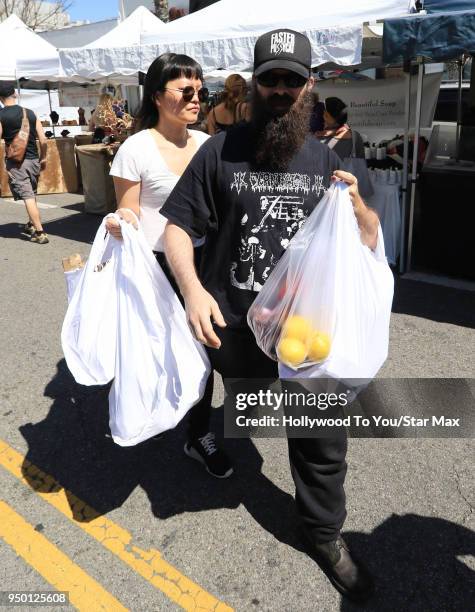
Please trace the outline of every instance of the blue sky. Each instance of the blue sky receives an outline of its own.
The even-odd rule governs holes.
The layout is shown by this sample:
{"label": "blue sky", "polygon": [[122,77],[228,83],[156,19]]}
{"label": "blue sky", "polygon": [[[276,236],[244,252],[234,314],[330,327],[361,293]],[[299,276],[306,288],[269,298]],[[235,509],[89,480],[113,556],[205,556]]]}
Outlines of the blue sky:
{"label": "blue sky", "polygon": [[72,5],[67,11],[73,21],[78,20],[98,21],[110,18],[116,18],[118,15],[118,0],[73,0]]}

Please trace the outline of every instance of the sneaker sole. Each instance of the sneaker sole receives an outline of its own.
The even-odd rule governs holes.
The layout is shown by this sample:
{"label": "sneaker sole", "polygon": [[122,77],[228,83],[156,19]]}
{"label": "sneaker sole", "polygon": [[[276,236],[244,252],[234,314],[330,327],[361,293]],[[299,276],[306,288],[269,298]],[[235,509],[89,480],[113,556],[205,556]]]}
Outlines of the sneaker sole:
{"label": "sneaker sole", "polygon": [[199,453],[192,448],[188,448],[186,442],[184,446],[184,451],[187,456],[197,461],[203,465],[208,473],[214,477],[220,479],[225,479],[231,476],[234,471],[232,467],[223,475],[216,474],[209,469],[204,460]]}

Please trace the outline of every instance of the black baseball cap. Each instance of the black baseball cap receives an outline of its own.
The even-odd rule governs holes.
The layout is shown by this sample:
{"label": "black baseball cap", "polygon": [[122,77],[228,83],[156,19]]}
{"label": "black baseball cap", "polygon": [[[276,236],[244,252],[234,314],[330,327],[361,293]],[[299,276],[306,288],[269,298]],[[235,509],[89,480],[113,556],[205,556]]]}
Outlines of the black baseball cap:
{"label": "black baseball cap", "polygon": [[2,98],[6,98],[14,95],[15,93],[15,89],[14,85],[10,82],[4,81],[0,81],[0,97]]}
{"label": "black baseball cap", "polygon": [[309,39],[302,33],[290,29],[280,28],[264,34],[258,38],[255,45],[254,52],[254,75],[258,76],[263,73],[273,69],[285,69],[296,73],[307,78],[310,76],[311,64],[311,45]]}

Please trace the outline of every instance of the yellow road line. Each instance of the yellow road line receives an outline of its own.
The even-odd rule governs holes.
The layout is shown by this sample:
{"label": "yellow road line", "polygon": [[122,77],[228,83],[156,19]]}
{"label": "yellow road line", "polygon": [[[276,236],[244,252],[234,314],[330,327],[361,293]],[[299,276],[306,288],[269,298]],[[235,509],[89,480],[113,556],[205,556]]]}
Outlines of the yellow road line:
{"label": "yellow road line", "polygon": [[51,476],[43,472],[6,443],[0,439],[0,465],[24,483],[36,490],[37,494],[63,514],[96,540],[173,601],[185,610],[192,612],[232,612],[232,608],[219,600],[184,575],[162,558],[161,553],[155,549],[145,550],[133,544],[131,534],[106,517],[101,515],[72,493],[63,489],[61,485]]}
{"label": "yellow road line", "polygon": [[126,608],[114,597],[55,546],[44,536],[38,532],[6,503],[0,500],[0,537],[8,544],[31,566],[57,590],[69,592],[69,602],[79,610],[87,612],[111,611],[118,612],[128,612]]}

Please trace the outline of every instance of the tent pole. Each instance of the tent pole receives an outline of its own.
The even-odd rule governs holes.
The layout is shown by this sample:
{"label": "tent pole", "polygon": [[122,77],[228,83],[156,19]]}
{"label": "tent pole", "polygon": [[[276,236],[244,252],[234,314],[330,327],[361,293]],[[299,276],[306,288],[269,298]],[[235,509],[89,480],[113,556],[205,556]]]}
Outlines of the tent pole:
{"label": "tent pole", "polygon": [[[52,105],[51,101],[50,88],[48,83],[47,91],[48,95],[48,99],[49,103],[50,115],[52,112]],[[52,121],[51,119],[53,132],[53,137],[56,138],[55,131],[55,127]]]}
{"label": "tent pole", "polygon": [[413,152],[412,172],[411,181],[411,194],[409,220],[408,250],[407,261],[407,271],[411,271],[412,257],[413,229],[414,221],[414,213],[416,190],[419,144],[422,95],[424,68],[424,59],[419,57],[418,60],[418,70],[417,93],[415,117],[415,128]]}
{"label": "tent pole", "polygon": [[458,61],[458,90],[457,113],[456,142],[455,153],[456,151],[455,158],[458,164],[460,157],[460,136],[462,117],[462,89],[463,67],[463,55]]}
{"label": "tent pole", "polygon": [[407,78],[405,104],[405,125],[403,157],[402,199],[401,214],[402,223],[401,224],[400,247],[400,266],[399,270],[401,274],[405,272],[405,256],[406,220],[406,213],[408,186],[408,164],[410,117],[411,84],[412,80],[411,69],[412,65],[409,61],[409,68]]}
{"label": "tent pole", "polygon": [[18,95],[18,101],[21,102],[21,92],[20,81],[16,73],[16,69],[15,71],[15,77],[17,85]]}

